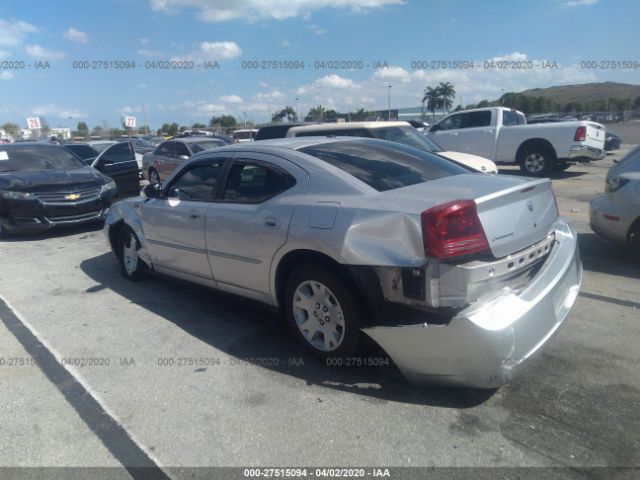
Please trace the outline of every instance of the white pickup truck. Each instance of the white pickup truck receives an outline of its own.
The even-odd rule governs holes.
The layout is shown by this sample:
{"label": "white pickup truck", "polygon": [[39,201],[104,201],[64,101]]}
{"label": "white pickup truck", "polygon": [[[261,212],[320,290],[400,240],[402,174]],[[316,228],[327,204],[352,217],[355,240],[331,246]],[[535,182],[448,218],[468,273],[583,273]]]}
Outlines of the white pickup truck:
{"label": "white pickup truck", "polygon": [[585,121],[575,121],[544,124],[527,125],[525,115],[519,111],[502,107],[492,107],[458,112],[448,115],[430,128],[428,136],[445,150],[452,150],[476,155],[490,159],[497,163],[508,164],[517,163],[525,174],[540,176],[547,175],[554,170],[566,170],[572,164],[583,159],[599,159],[603,157],[605,133],[605,127],[597,123]]}

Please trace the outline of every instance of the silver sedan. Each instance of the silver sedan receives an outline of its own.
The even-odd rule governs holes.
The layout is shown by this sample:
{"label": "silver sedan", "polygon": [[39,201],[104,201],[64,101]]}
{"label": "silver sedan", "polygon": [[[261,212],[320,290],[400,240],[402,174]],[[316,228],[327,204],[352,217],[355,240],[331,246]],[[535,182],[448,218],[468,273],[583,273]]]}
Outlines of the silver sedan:
{"label": "silver sedan", "polygon": [[575,232],[560,218],[549,180],[474,174],[435,155],[404,145],[373,139],[304,137],[222,147],[195,155],[162,183],[147,186],[144,197],[122,201],[111,207],[104,230],[126,278],[136,280],[154,271],[261,301],[279,309],[300,341],[317,357],[350,358],[357,354],[363,333],[376,340],[411,382],[493,387],[506,383],[542,350],[567,317],[578,294],[582,273]]}

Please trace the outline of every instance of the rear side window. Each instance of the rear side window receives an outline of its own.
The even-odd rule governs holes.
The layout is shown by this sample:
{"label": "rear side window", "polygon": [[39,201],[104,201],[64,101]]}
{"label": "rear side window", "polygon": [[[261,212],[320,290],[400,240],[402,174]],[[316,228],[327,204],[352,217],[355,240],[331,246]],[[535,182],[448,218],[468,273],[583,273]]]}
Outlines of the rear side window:
{"label": "rear side window", "polygon": [[304,147],[298,150],[339,168],[378,191],[386,191],[453,175],[469,173],[466,169],[444,159],[423,150],[400,144],[386,143],[375,141],[350,141],[331,142]]}
{"label": "rear side window", "polygon": [[175,142],[174,147],[174,155],[179,156],[183,155],[186,156],[190,156],[190,154],[189,150],[186,145],[180,142]]}
{"label": "rear side window", "polygon": [[484,111],[470,112],[462,114],[463,119],[461,128],[469,128],[486,127],[491,125],[491,110]]}
{"label": "rear side window", "polygon": [[503,113],[503,126],[512,126],[521,125],[525,123],[525,118],[517,113],[512,111],[504,110]]}
{"label": "rear side window", "polygon": [[268,199],[289,188],[295,184],[295,179],[285,172],[262,164],[240,162],[236,162],[230,171],[224,195],[224,201],[244,203],[259,203]]}

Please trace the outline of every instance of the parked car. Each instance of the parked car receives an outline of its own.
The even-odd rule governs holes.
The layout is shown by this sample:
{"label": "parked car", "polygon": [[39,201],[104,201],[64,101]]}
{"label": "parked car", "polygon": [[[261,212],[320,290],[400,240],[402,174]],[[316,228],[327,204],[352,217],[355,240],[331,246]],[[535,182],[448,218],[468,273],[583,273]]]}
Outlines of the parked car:
{"label": "parked car", "polygon": [[126,142],[119,142],[109,146],[104,150],[92,161],[91,166],[114,180],[118,188],[118,193],[119,197],[136,196],[140,195],[140,171],[136,153],[131,143]]}
{"label": "parked car", "polygon": [[640,259],[640,147],[636,147],[608,171],[605,182],[605,193],[597,197],[590,202],[590,223],[593,231],[604,238],[629,247],[629,252]]}
{"label": "parked car", "polygon": [[117,191],[115,182],[96,170],[86,165],[74,155],[61,146],[33,143],[21,143],[10,145],[3,145],[0,151],[0,236],[22,232],[38,232],[62,225],[77,224],[102,220]]}
{"label": "parked car", "polygon": [[610,151],[619,149],[621,145],[621,138],[615,133],[611,131],[607,130],[605,136],[605,142],[604,147],[605,151]]}
{"label": "parked car", "polygon": [[429,136],[444,149],[468,153],[488,158],[499,164],[518,164],[524,173],[535,176],[546,176],[554,170],[567,170],[571,164],[581,160],[599,159],[603,157],[604,141],[604,125],[585,121],[573,121],[527,125],[523,112],[503,107],[492,107],[462,111],[450,114],[432,126],[429,131]]}
{"label": "parked car", "polygon": [[91,165],[93,161],[100,153],[87,143],[70,143],[63,145],[63,148],[77,156],[81,160],[87,165]]}
{"label": "parked car", "polygon": [[559,216],[549,180],[476,174],[439,156],[404,144],[365,138],[287,138],[225,147],[200,153],[181,165],[163,184],[145,186],[145,197],[118,202],[110,209],[104,230],[126,278],[136,280],[148,272],[158,272],[254,299],[281,309],[298,339],[314,354],[322,358],[333,357],[348,358],[357,353],[362,331],[378,343],[412,382],[495,387],[509,380],[538,354],[564,322],[578,294],[582,272],[575,231]]}
{"label": "parked car", "polygon": [[232,137],[235,143],[240,143],[249,142],[253,141],[257,133],[258,129],[240,129],[233,132]]}
{"label": "parked car", "polygon": [[277,123],[279,124],[267,125],[259,128],[254,138],[254,141],[266,140],[270,139],[279,138],[284,138],[286,135],[289,129],[298,126],[305,125],[302,123]]}
{"label": "parked car", "polygon": [[286,132],[286,137],[316,136],[347,136],[376,138],[400,143],[420,148],[429,152],[435,153],[455,162],[462,164],[474,170],[486,173],[498,173],[496,164],[490,160],[466,153],[445,151],[438,145],[427,137],[420,133],[406,122],[402,121],[390,122],[386,121],[370,122],[327,123],[293,127]]}
{"label": "parked car", "polygon": [[152,183],[158,183],[163,179],[170,175],[178,165],[196,153],[225,145],[224,141],[216,138],[197,136],[169,140],[162,143],[152,152],[146,153],[143,157],[143,163],[142,170],[148,180]]}

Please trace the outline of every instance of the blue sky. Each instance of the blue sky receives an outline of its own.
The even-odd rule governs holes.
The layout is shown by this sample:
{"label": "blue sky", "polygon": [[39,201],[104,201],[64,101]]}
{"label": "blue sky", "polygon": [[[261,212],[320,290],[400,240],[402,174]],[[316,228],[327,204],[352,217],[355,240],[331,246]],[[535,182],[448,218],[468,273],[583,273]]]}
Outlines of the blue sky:
{"label": "blue sky", "polygon": [[[40,115],[52,126],[73,127],[82,119],[91,127],[104,123],[118,127],[121,115],[136,115],[141,125],[143,104],[148,124],[155,128],[165,122],[207,122],[212,115],[230,114],[258,122],[267,121],[275,110],[297,103],[301,115],[317,104],[342,111],[387,108],[387,85],[391,84],[391,108],[418,106],[424,88],[446,80],[453,83],[458,94],[454,104],[498,98],[502,92],[554,85],[608,81],[640,83],[640,69],[584,69],[580,63],[589,60],[627,60],[640,62],[638,20],[640,16],[640,3],[635,0],[440,1],[416,0],[122,0],[47,2],[23,0],[0,2],[0,61],[25,61],[25,69],[0,69],[0,123],[11,121],[25,126],[27,116]],[[304,70],[242,69],[242,61],[304,60]],[[172,60],[219,63],[217,69],[159,70],[147,61]],[[73,62],[80,61],[124,60],[135,62],[135,70],[73,69]],[[475,61],[473,69],[413,69],[412,61]],[[485,69],[483,61],[492,59],[532,61],[533,69],[511,70]],[[361,61],[365,68],[346,70],[316,67],[316,61]],[[558,68],[539,68],[544,61],[557,62]],[[37,62],[49,61],[50,69],[35,69]],[[386,62],[389,68],[373,69],[372,62]]]}

